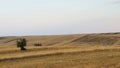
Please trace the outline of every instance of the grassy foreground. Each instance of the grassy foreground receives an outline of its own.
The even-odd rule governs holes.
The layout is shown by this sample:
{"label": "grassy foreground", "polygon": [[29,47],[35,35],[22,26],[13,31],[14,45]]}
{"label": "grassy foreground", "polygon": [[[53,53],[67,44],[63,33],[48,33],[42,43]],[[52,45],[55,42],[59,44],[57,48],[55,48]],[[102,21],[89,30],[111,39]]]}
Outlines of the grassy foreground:
{"label": "grassy foreground", "polygon": [[0,47],[1,48],[0,53],[0,68],[120,68],[120,47],[110,46],[47,46],[37,47],[29,46],[27,51],[19,51],[19,49],[15,48],[17,47],[9,46]]}

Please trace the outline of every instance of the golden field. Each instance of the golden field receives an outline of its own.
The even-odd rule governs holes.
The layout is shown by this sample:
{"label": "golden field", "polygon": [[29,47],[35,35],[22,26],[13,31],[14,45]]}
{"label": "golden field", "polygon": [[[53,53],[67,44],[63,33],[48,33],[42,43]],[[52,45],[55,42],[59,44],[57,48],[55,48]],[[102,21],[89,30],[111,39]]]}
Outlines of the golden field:
{"label": "golden field", "polygon": [[[16,43],[15,40],[20,37],[1,37],[0,40],[0,68],[120,68],[120,34],[118,33],[109,33],[105,34],[90,34],[72,35],[68,35],[44,36],[23,36],[27,39],[28,43],[27,47],[27,51],[20,51],[20,49],[16,47]],[[43,46],[33,46],[34,43],[39,43],[37,42],[42,43]]]}

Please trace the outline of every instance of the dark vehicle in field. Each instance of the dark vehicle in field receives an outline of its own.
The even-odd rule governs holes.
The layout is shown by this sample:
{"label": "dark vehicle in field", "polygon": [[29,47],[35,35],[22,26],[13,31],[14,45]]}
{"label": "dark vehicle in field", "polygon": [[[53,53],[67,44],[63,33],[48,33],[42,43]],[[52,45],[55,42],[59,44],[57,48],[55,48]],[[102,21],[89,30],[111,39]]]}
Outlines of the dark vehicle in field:
{"label": "dark vehicle in field", "polygon": [[35,43],[34,46],[42,46],[42,44],[40,43]]}

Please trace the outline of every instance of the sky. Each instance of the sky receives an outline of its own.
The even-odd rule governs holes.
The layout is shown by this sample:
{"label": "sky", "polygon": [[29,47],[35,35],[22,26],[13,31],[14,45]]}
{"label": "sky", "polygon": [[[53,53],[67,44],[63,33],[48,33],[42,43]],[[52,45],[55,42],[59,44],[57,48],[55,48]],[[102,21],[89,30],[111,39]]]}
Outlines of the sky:
{"label": "sky", "polygon": [[53,35],[70,34],[74,34],[91,33],[97,33],[116,32],[120,32],[120,0],[0,0],[0,36],[15,36],[34,35]]}

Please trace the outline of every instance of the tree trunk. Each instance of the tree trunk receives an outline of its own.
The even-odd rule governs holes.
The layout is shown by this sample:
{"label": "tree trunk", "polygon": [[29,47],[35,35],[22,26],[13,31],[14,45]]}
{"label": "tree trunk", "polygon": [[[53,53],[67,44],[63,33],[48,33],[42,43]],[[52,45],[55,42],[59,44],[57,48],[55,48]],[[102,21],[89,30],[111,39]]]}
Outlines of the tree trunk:
{"label": "tree trunk", "polygon": [[19,47],[22,49],[20,50],[26,50],[26,48],[24,48],[24,46]]}

